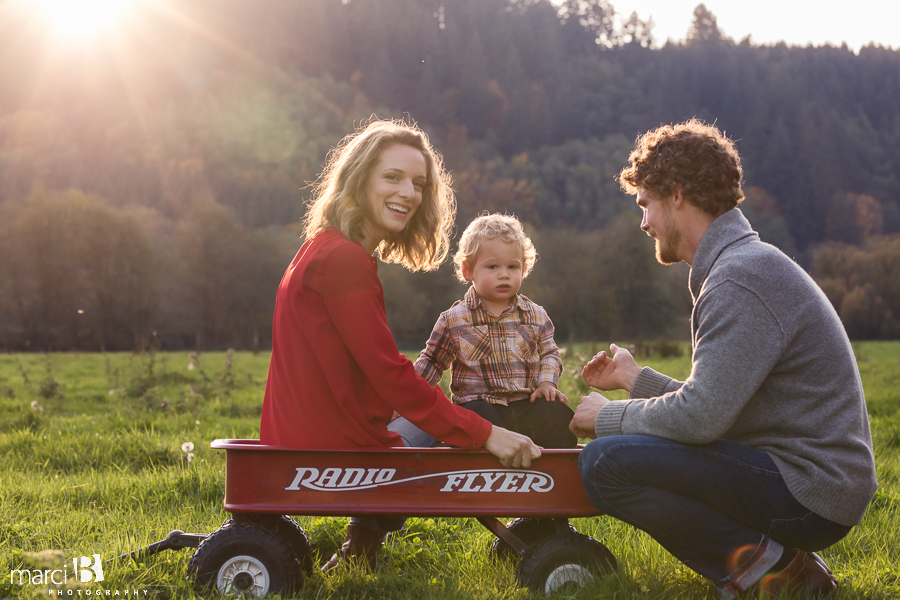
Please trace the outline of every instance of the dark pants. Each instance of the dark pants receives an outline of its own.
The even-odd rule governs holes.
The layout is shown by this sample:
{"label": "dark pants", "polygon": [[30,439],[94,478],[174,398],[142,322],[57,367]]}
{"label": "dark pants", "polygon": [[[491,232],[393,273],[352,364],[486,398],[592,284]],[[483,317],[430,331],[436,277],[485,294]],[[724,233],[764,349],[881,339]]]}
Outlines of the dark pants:
{"label": "dark pants", "polygon": [[773,460],[766,452],[721,439],[709,445],[693,446],[648,436],[629,435],[599,438],[589,443],[580,454],[579,464],[585,489],[593,504],[599,509],[648,533],[673,555],[696,572],[712,580],[724,597],[732,597],[747,589],[778,561],[784,548],[798,548],[810,552],[828,547],[843,538],[851,528],[825,519],[801,505],[789,491]]}
{"label": "dark pants", "polygon": [[531,402],[527,399],[510,402],[508,406],[493,404],[479,400],[467,402],[460,406],[472,411],[493,424],[530,437],[535,444],[543,448],[575,448],[578,440],[568,428],[574,413],[567,404],[556,401],[551,402],[541,398]]}

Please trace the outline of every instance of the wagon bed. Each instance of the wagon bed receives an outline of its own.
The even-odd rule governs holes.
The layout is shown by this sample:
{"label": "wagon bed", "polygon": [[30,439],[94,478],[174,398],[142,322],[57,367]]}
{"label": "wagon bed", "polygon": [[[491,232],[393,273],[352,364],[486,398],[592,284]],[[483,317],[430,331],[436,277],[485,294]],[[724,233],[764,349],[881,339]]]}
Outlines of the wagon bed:
{"label": "wagon bed", "polygon": [[297,450],[259,444],[258,440],[231,439],[213,441],[211,449],[227,451],[225,509],[232,513],[278,514],[316,516],[379,515],[434,517],[584,517],[602,514],[591,504],[583,488],[577,465],[580,449],[548,449],[527,469],[506,469],[489,452],[451,448],[399,448],[379,450]]}
{"label": "wagon bed", "polygon": [[[125,556],[150,555],[167,549],[196,548],[187,568],[200,586],[213,586],[224,596],[258,597],[299,587],[313,571],[313,553],[305,532],[290,516],[351,516],[474,517],[496,535],[490,553],[497,558],[518,558],[517,579],[522,585],[548,593],[570,587],[581,587],[617,568],[616,559],[603,544],[574,530],[567,518],[601,515],[584,492],[577,463],[581,449],[548,449],[527,469],[505,469],[490,452],[447,447],[358,450],[301,450],[265,445],[251,439],[221,439],[211,442],[212,449],[226,452],[225,509],[233,515],[212,534],[194,534],[173,530],[166,539]],[[505,525],[497,517],[518,517]]]}

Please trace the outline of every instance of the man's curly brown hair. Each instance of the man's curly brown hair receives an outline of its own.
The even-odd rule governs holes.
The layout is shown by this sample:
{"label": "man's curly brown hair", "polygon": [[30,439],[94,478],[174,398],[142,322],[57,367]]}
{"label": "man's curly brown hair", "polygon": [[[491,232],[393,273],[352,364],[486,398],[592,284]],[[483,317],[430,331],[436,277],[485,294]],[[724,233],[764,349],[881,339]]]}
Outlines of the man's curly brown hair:
{"label": "man's curly brown hair", "polygon": [[715,126],[708,125],[697,119],[692,119],[678,125],[663,125],[640,136],[629,158],[631,165],[623,169],[619,175],[620,186],[629,194],[636,194],[639,187],[657,196],[671,196],[680,185],[685,198],[694,205],[710,215],[717,216],[737,206],[745,198],[741,188],[742,170],[739,156],[733,142],[722,134]]}

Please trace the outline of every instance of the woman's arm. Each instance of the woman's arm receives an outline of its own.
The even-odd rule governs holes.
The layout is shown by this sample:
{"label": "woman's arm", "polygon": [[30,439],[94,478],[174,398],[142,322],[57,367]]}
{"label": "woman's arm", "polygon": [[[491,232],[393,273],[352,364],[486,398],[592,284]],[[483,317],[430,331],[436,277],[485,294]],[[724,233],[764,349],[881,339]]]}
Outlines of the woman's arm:
{"label": "woman's arm", "polygon": [[442,441],[461,447],[483,447],[491,432],[491,424],[469,411],[456,407],[448,400],[440,388],[430,386],[428,382],[416,375],[411,362],[399,353],[387,323],[383,300],[383,294],[374,264],[361,248],[354,244],[342,244],[329,253],[320,269],[318,280],[311,281],[323,298],[326,309],[338,335],[378,396],[392,408],[431,435]]}

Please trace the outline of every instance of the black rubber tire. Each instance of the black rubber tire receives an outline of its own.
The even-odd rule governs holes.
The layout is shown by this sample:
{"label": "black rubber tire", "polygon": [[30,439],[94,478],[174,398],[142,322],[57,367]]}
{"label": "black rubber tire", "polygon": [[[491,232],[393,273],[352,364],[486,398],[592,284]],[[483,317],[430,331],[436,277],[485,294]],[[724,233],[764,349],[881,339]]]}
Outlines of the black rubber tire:
{"label": "black rubber tire", "polygon": [[207,537],[194,552],[188,566],[189,573],[201,588],[214,587],[222,596],[261,598],[267,595],[285,591],[302,581],[303,575],[300,565],[289,543],[273,530],[260,524],[249,522],[235,522],[229,519],[225,524]]}
{"label": "black rubber tire", "polygon": [[[553,519],[525,517],[515,519],[506,524],[507,528],[528,546],[532,546],[558,533]],[[511,558],[519,558],[518,553],[506,542],[502,538],[496,537],[491,545],[490,558],[494,560],[501,560]],[[569,531],[576,531],[568,524]]]}
{"label": "black rubber tire", "polygon": [[276,521],[275,530],[289,545],[302,571],[308,574],[312,572],[313,560],[313,551],[307,536],[302,528],[290,516],[283,515]]}
{"label": "black rubber tire", "polygon": [[540,543],[525,553],[517,568],[517,578],[520,584],[537,592],[550,593],[575,587],[584,587],[592,581],[617,570],[617,560],[604,545],[590,537],[576,532],[572,531],[555,535]]}

